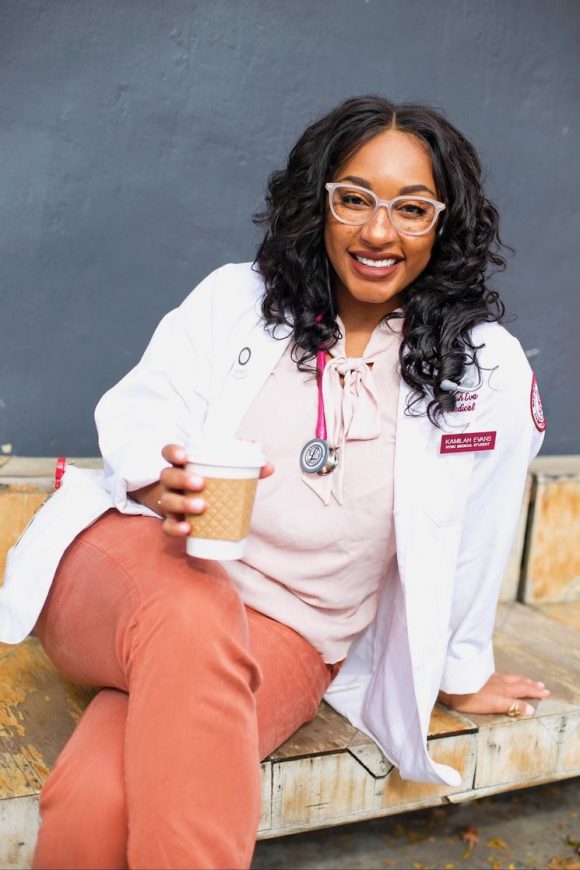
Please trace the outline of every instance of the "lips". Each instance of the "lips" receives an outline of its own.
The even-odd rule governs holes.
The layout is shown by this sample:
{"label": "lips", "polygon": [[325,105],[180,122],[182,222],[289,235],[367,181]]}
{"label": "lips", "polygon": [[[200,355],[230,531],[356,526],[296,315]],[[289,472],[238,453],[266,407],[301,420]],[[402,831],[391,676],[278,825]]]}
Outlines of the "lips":
{"label": "lips", "polygon": [[389,277],[396,271],[398,266],[404,259],[400,256],[395,254],[371,252],[354,251],[349,253],[352,265],[353,271],[362,277],[369,279],[381,279]]}
{"label": "lips", "polygon": [[391,266],[403,259],[401,256],[391,253],[382,253],[357,251],[353,251],[349,254],[359,262],[378,267],[387,265]]}

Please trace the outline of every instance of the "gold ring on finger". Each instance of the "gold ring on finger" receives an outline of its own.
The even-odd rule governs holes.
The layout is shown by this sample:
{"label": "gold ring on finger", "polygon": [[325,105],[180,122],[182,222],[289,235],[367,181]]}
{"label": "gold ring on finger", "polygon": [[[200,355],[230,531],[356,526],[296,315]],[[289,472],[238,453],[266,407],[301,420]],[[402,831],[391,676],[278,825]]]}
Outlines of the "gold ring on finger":
{"label": "gold ring on finger", "polygon": [[512,718],[516,718],[521,715],[520,702],[516,699],[510,706],[507,711],[506,715]]}

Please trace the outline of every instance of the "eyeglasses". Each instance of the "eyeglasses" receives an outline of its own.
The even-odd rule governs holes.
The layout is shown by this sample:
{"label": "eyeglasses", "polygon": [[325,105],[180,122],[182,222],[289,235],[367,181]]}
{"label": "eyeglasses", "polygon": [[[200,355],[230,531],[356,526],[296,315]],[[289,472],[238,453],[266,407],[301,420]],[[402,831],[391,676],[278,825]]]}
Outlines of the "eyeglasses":
{"label": "eyeglasses", "polygon": [[381,200],[372,191],[356,185],[341,183],[328,183],[324,186],[328,192],[331,212],[338,221],[350,225],[363,225],[373,218],[380,207],[386,207],[390,222],[397,231],[405,235],[418,236],[425,234],[433,228],[440,213],[446,208],[445,204],[432,199],[420,196],[398,196],[390,200]]}

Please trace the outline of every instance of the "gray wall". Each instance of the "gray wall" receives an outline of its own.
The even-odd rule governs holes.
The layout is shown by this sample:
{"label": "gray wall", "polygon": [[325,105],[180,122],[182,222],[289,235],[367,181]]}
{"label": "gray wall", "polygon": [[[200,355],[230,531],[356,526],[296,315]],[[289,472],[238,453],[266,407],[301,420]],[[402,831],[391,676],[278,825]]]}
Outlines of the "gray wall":
{"label": "gray wall", "polygon": [[510,327],[527,349],[539,378],[549,427],[544,453],[580,452],[578,247],[580,191],[578,166],[580,2],[573,0],[172,0],[0,0],[0,246],[1,250],[0,441],[21,455],[96,455],[97,446],[92,414],[98,397],[138,360],[157,321],[209,271],[224,262],[252,259],[258,234],[249,220],[261,199],[267,173],[281,164],[304,126],[345,97],[375,91],[397,100],[426,100],[439,107],[478,145],[488,172],[488,189],[502,211],[504,236],[518,251],[507,273],[496,281],[515,320]]}

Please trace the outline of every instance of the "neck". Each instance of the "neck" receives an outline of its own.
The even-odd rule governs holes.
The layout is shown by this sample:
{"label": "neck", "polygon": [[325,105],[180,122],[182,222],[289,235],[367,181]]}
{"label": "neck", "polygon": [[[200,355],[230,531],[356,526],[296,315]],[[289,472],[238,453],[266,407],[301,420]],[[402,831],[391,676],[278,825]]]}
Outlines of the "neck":
{"label": "neck", "polygon": [[368,303],[360,302],[348,294],[337,293],[338,313],[345,327],[345,351],[349,357],[358,357],[363,355],[372,334],[377,326],[385,316],[395,310],[401,304],[398,298],[389,300],[383,303]]}

